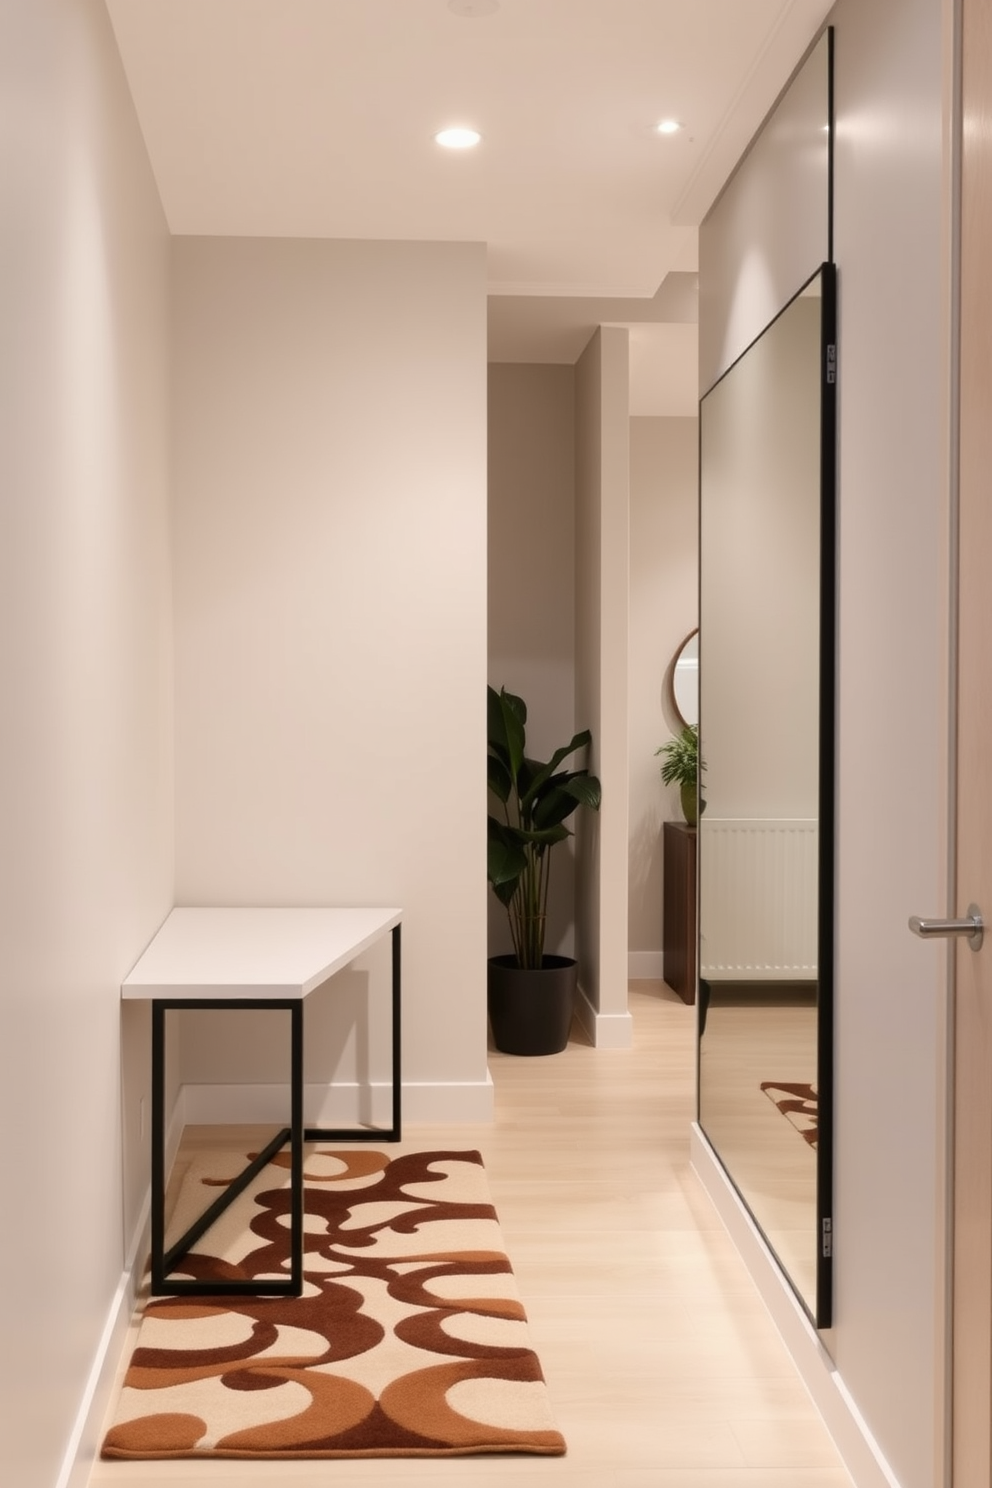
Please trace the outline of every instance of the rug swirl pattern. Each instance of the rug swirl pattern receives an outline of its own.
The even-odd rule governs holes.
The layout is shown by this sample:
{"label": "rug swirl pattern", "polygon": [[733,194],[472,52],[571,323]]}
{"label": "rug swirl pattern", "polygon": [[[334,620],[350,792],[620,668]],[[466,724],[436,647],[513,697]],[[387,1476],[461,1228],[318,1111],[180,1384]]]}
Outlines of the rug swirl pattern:
{"label": "rug swirl pattern", "polygon": [[[516,1452],[560,1455],[566,1448],[554,1420],[478,1152],[386,1153],[315,1149],[306,1156],[304,1293],[301,1297],[165,1297],[148,1299],[115,1417],[102,1447],[104,1457],[325,1457]],[[204,1278],[274,1276],[284,1270],[289,1221],[288,1157],[266,1168],[182,1262],[182,1274]],[[198,1159],[185,1178],[179,1208],[197,1212],[244,1160],[216,1154]]]}

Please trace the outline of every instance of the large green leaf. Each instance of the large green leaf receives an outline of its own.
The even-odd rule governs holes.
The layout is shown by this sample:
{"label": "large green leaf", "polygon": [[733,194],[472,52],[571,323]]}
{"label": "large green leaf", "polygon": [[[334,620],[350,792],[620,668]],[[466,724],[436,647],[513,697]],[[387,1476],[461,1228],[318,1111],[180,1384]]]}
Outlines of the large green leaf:
{"label": "large green leaf", "polygon": [[501,689],[498,694],[490,685],[487,689],[487,719],[489,747],[507,764],[511,778],[514,782],[523,760],[525,738],[526,706],[522,699]]}
{"label": "large green leaf", "polygon": [[578,772],[562,785],[561,789],[573,796],[578,804],[585,805],[595,810],[599,809],[601,802],[601,785],[599,779],[584,772]]}
{"label": "large green leaf", "polygon": [[524,756],[515,782],[520,822],[522,826],[531,826],[531,815],[534,798],[532,783],[545,766],[540,762]]}
{"label": "large green leaf", "polygon": [[511,832],[490,815],[489,820],[487,869],[489,882],[495,887],[507,883],[516,884],[525,868],[527,859],[524,849]]}
{"label": "large green leaf", "polygon": [[526,789],[521,791],[527,805],[554,774],[560,764],[573,753],[592,742],[589,730],[584,730],[574,736],[568,745],[558,749],[547,763],[538,767],[528,783]]}
{"label": "large green leaf", "polygon": [[489,749],[506,753],[505,729],[503,719],[503,712],[499,694],[490,684],[487,688],[487,732]]}
{"label": "large green leaf", "polygon": [[508,766],[502,759],[490,754],[487,759],[487,781],[489,790],[505,805],[508,801],[512,787],[512,782]]}
{"label": "large green leaf", "polygon": [[600,782],[583,770],[575,772],[564,772],[550,778],[534,806],[532,816],[533,824],[538,827],[547,827],[568,817],[582,804],[598,809],[601,796]]}
{"label": "large green leaf", "polygon": [[495,897],[508,909],[517,892],[519,881],[519,876],[514,879],[492,884]]}
{"label": "large green leaf", "polygon": [[535,804],[532,816],[533,825],[538,828],[547,828],[565,820],[578,809],[579,802],[558,784],[551,783]]}

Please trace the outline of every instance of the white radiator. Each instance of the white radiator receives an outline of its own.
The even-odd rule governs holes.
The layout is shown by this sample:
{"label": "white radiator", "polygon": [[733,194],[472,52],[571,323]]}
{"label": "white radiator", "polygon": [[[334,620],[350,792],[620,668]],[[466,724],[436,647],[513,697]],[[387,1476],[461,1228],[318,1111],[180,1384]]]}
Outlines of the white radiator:
{"label": "white radiator", "polygon": [[700,975],[705,978],[742,981],[807,980],[817,976],[817,823],[815,819],[716,819],[701,817],[698,832],[700,868]]}

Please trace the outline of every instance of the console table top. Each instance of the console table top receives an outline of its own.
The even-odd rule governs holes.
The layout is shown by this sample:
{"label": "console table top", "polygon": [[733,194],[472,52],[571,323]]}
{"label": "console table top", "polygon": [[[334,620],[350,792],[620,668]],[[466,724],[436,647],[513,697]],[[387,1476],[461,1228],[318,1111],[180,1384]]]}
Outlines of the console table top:
{"label": "console table top", "polygon": [[403,915],[399,908],[246,908],[174,907],[120,988],[123,1000],[179,998],[303,998],[399,924]]}

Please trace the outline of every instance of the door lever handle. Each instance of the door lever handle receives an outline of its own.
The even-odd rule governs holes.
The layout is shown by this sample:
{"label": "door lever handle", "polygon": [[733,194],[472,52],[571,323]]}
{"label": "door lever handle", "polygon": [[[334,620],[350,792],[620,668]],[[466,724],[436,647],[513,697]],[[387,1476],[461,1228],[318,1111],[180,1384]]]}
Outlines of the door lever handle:
{"label": "door lever handle", "polygon": [[982,947],[984,932],[984,918],[977,905],[970,903],[965,918],[953,920],[947,919],[923,918],[919,916],[911,916],[908,922],[910,930],[923,939],[966,936],[970,947],[973,951],[977,951]]}

